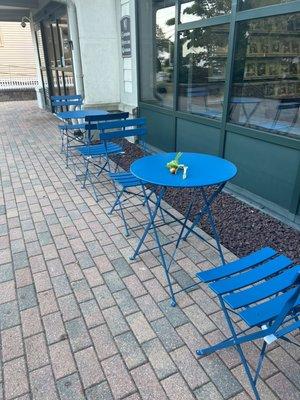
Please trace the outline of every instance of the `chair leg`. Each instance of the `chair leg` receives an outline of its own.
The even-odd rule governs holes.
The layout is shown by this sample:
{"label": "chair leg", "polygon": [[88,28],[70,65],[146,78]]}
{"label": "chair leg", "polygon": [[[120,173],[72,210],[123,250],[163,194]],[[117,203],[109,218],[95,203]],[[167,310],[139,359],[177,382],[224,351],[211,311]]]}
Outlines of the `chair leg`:
{"label": "chair leg", "polygon": [[69,136],[67,135],[66,151],[66,168],[69,168]]}
{"label": "chair leg", "polygon": [[[256,385],[256,381],[254,380],[247,361],[240,344],[236,344],[235,346],[240,356],[240,358],[247,376],[252,389],[256,400],[260,400],[260,398]],[[223,300],[221,296],[218,296],[227,322],[229,328],[234,339],[234,340],[238,342],[237,336],[231,320]],[[262,365],[262,360],[261,363]]]}
{"label": "chair leg", "polygon": [[82,188],[85,188],[86,187],[86,183],[89,171],[89,162],[84,156],[83,159],[84,157],[85,171],[84,178],[82,186]]}
{"label": "chair leg", "polygon": [[128,237],[129,235],[129,231],[124,212],[122,204],[121,197],[123,195],[125,188],[123,187],[121,191],[118,192],[115,181],[113,179],[113,183],[116,199],[109,213],[111,215],[112,213],[115,209],[118,204],[119,206],[122,220],[123,220],[125,232],[125,236]]}
{"label": "chair leg", "polygon": [[91,175],[89,168],[90,161],[89,158],[84,157],[85,167],[86,165],[85,171],[84,178],[82,186],[83,189],[84,187],[85,189],[87,180],[89,180],[94,192],[94,198],[97,203],[99,202],[99,197],[93,181]]}
{"label": "chair leg", "polygon": [[118,194],[116,199],[113,205],[108,214],[111,215],[115,209],[118,204],[119,204],[120,200],[121,197],[124,191],[124,187]]}
{"label": "chair leg", "polygon": [[61,149],[60,153],[63,154],[65,150],[64,147],[65,147],[64,142],[64,131],[62,130],[60,130],[61,136]]}
{"label": "chair leg", "polygon": [[257,384],[257,380],[259,376],[263,363],[265,355],[267,344],[264,340],[260,353],[259,360],[256,371],[254,379],[254,383],[255,385]]}

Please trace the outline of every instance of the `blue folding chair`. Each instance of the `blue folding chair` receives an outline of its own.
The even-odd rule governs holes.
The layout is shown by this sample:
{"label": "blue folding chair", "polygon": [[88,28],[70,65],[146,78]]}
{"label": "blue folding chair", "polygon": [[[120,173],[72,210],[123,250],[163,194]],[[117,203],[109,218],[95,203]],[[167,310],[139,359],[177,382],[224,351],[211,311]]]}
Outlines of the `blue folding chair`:
{"label": "blue folding chair", "polygon": [[[285,336],[300,327],[300,265],[294,266],[292,261],[285,256],[277,254],[272,248],[266,247],[238,260],[207,271],[197,273],[196,276],[203,282],[208,283],[209,287],[217,294],[232,336],[228,339],[210,347],[197,350],[197,354],[205,356],[219,350],[235,346],[239,354],[256,399],[260,399],[257,387],[257,383],[268,345],[278,339],[300,346],[300,344]],[[252,374],[247,360],[242,349],[241,345],[259,339],[263,339],[262,345],[255,373]],[[247,326],[244,330],[240,331],[236,329],[232,318],[232,314],[241,318]],[[258,331],[253,332],[253,328],[259,328]]]}
{"label": "blue folding chair", "polygon": [[[143,182],[137,178],[130,172],[119,171],[119,166],[118,161],[115,165],[115,171],[112,171],[112,168],[109,155],[109,146],[110,140],[123,140],[130,137],[134,137],[138,139],[141,148],[145,153],[146,147],[145,137],[147,133],[145,118],[136,118],[123,121],[111,121],[98,123],[98,128],[100,132],[100,137],[103,142],[106,154],[105,155],[110,177],[114,186],[115,200],[109,213],[110,215],[115,211],[120,211],[121,217],[124,223],[125,231],[125,235],[129,236],[129,228],[125,217],[123,203],[129,200],[133,196],[139,196],[143,198],[143,204],[148,201],[153,191],[146,195],[146,191]],[[137,188],[141,189],[138,193],[134,193],[129,189]]]}
{"label": "blue folding chair", "polygon": [[[87,116],[85,119],[85,128],[86,132],[85,144],[81,146],[76,146],[77,154],[83,158],[85,168],[82,188],[85,188],[88,180],[92,186],[95,200],[98,202],[99,198],[95,184],[103,171],[109,172],[108,165],[109,159],[108,155],[116,154],[120,154],[123,152],[122,147],[118,143],[107,141],[102,143],[101,133],[102,135],[104,129],[99,129],[99,123],[106,121],[108,123],[111,121],[121,121],[126,120],[129,116],[129,112],[122,112],[118,113],[113,113],[95,116]],[[91,167],[95,167],[97,172],[92,172]],[[95,133],[98,140],[95,141]]]}
{"label": "blue folding chair", "polygon": [[[72,108],[73,110],[77,109],[81,109],[83,103],[83,99],[81,95],[66,95],[64,96],[51,96],[51,105],[55,115],[59,112],[68,111]],[[83,130],[85,125],[79,124],[60,124],[58,127],[60,132],[61,138],[61,154],[66,150],[65,138],[68,136],[73,138],[72,139],[80,142],[83,135],[82,129]]]}

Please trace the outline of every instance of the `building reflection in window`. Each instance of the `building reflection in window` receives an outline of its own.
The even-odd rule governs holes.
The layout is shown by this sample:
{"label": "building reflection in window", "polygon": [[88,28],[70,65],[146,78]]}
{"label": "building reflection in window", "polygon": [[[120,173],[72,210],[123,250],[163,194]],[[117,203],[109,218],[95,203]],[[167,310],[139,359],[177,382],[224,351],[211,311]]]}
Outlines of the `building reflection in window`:
{"label": "building reflection in window", "polygon": [[157,10],[155,21],[155,51],[156,55],[155,60],[155,74],[154,95],[159,104],[166,107],[171,108],[173,107],[173,79],[174,57],[175,24],[175,6],[167,7]]}
{"label": "building reflection in window", "polygon": [[225,80],[225,74],[228,46],[228,40],[229,24],[220,25],[180,32],[180,54],[179,77],[179,91],[178,106],[179,110],[208,117],[220,119],[222,115]]}
{"label": "building reflection in window", "polygon": [[238,6],[239,10],[246,10],[260,7],[278,4],[288,3],[294,0],[239,0]]}
{"label": "building reflection in window", "polygon": [[174,100],[173,101],[174,89],[173,77],[174,61],[175,21],[175,1],[157,0],[145,0],[143,7],[139,7],[140,33],[140,95],[142,101],[155,105],[167,108],[173,108]]}
{"label": "building reflection in window", "polygon": [[300,65],[299,61],[300,51],[300,13],[291,15],[272,17],[240,22],[238,28],[233,77],[232,97],[230,101],[229,120],[247,126],[285,133],[299,135],[300,121],[299,115],[300,95]]}

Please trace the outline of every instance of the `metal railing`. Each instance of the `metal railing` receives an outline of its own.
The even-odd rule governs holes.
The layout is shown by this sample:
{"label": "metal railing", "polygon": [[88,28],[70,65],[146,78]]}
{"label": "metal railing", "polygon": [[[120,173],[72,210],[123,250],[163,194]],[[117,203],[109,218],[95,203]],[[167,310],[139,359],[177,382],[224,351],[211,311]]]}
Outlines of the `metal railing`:
{"label": "metal railing", "polygon": [[38,84],[38,80],[36,76],[36,69],[31,67],[21,66],[6,64],[0,64],[0,90],[22,90],[34,89]]}
{"label": "metal railing", "polygon": [[[28,90],[36,88],[40,84],[36,75],[36,69],[29,67],[23,67],[11,65],[0,64],[0,91],[7,90]],[[67,87],[74,87],[74,81],[73,76],[64,76],[64,82],[62,75],[59,78],[59,87],[63,87],[64,85]],[[53,83],[54,88],[58,87],[56,79]]]}
{"label": "metal railing", "polygon": [[0,77],[0,90],[5,90],[24,89],[34,89],[37,85],[38,87],[38,81],[36,77],[31,77],[27,76],[25,77],[14,77],[4,78]]}

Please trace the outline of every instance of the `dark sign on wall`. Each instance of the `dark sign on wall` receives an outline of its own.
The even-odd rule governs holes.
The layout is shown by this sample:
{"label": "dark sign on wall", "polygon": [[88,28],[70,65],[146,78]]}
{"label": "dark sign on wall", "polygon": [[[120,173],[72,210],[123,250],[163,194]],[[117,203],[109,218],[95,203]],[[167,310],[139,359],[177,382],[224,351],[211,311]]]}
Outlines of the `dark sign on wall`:
{"label": "dark sign on wall", "polygon": [[121,46],[122,56],[123,58],[130,57],[131,57],[131,33],[130,20],[130,16],[126,16],[122,17],[120,22],[121,24]]}

